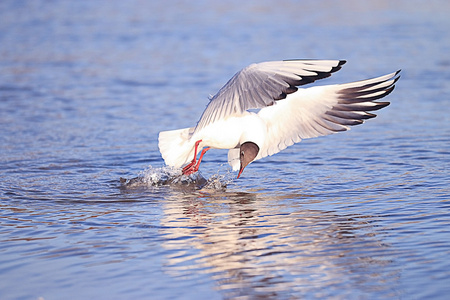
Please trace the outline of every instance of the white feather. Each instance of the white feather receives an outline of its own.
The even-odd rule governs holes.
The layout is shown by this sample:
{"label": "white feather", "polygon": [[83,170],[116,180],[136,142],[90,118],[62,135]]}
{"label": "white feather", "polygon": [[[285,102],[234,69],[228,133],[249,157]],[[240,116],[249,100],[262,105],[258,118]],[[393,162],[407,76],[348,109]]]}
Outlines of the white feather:
{"label": "white feather", "polygon": [[[303,139],[326,135],[347,130],[353,125],[361,124],[366,119],[376,117],[368,111],[377,110],[389,104],[388,102],[374,102],[390,93],[399,77],[397,72],[371,79],[344,84],[332,85],[298,89],[294,87],[327,77],[341,68],[345,61],[331,60],[293,60],[295,61],[268,62],[251,65],[237,73],[211,100],[201,117],[196,127],[162,132],[159,135],[159,147],[163,158],[168,166],[180,167],[192,159],[204,147],[223,149],[229,149],[228,160],[234,171],[240,168],[240,145],[246,142],[252,142],[259,146],[259,152],[255,160],[274,154]],[[197,141],[201,141],[195,154],[194,146]],[[260,109],[258,114],[246,110]]]}

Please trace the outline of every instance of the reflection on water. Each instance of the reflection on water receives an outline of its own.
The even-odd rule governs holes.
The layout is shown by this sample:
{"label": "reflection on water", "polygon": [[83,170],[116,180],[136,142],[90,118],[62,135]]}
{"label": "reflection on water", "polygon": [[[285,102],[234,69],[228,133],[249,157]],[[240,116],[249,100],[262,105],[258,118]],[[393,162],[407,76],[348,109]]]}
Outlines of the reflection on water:
{"label": "reflection on water", "polygon": [[[222,291],[227,299],[242,296],[281,299],[293,294],[300,295],[313,295],[319,297],[364,295],[371,291],[383,296],[395,296],[396,283],[400,270],[390,267],[389,246],[377,238],[376,230],[371,226],[371,216],[341,216],[329,211],[304,210],[300,204],[288,205],[280,203],[279,199],[246,193],[208,195],[184,199],[175,196],[165,203],[160,232],[164,237],[163,247],[169,251],[165,271],[175,277],[188,277],[198,272],[210,273],[216,283],[216,288]],[[340,286],[338,292],[333,286]],[[294,200],[301,203],[302,198]]]}

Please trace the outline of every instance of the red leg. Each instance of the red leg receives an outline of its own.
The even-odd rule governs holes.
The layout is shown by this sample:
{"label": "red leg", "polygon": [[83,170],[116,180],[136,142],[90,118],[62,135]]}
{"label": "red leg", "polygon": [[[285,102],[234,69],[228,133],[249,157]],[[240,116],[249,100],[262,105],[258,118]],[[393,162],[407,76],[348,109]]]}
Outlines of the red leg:
{"label": "red leg", "polygon": [[197,172],[199,168],[200,164],[205,153],[209,150],[210,150],[210,147],[206,147],[208,148],[204,148],[201,153],[198,161],[194,168],[194,172]]}
{"label": "red leg", "polygon": [[182,169],[182,174],[185,175],[189,175],[195,173],[196,159],[198,147],[202,140],[198,140],[195,144],[194,157],[192,161]]}

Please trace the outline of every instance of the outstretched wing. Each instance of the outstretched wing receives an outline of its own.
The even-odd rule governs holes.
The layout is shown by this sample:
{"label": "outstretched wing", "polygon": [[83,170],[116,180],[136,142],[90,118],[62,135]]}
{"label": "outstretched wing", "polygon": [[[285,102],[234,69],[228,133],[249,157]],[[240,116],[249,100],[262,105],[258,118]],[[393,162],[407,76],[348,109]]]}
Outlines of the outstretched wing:
{"label": "outstretched wing", "polygon": [[328,77],[334,72],[338,71],[346,61],[342,60],[288,60],[282,61],[265,62],[251,65],[243,69],[232,77],[219,91],[211,100],[202,115],[197,125],[195,131],[199,130],[207,125],[225,117],[236,114],[240,114],[249,109],[258,109],[273,105],[275,101],[285,99],[287,95],[296,92],[298,86],[310,83],[320,79]]}
{"label": "outstretched wing", "polygon": [[295,143],[299,142],[303,139],[326,135],[341,131],[349,130],[349,126],[361,124],[367,119],[377,116],[368,112],[380,109],[390,104],[389,102],[378,102],[374,101],[386,96],[392,92],[399,77],[397,72],[376,78],[344,84],[313,87],[299,90],[295,93],[288,96],[286,100],[279,102],[272,106],[261,109],[258,115],[266,122],[268,130],[265,143],[261,148],[256,160],[276,153]]}

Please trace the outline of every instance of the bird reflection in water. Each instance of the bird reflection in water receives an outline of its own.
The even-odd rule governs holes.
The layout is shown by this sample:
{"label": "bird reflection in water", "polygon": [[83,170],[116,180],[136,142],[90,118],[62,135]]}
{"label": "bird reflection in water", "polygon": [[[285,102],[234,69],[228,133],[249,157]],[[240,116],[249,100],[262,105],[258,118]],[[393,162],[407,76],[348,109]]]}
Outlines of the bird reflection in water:
{"label": "bird reflection in water", "polygon": [[165,202],[164,216],[161,220],[161,233],[165,238],[162,246],[169,251],[165,271],[172,276],[181,277],[193,275],[199,272],[211,274],[217,285],[226,298],[245,296],[256,297],[283,298],[293,294],[298,295],[333,296],[333,286],[340,285],[339,292],[346,291],[342,287],[348,285],[353,296],[359,286],[362,296],[367,292],[379,291],[381,295],[394,296],[395,283],[398,279],[398,272],[387,267],[393,263],[389,260],[390,247],[378,241],[370,216],[340,216],[328,211],[310,210],[302,208],[302,204],[308,201],[308,197],[304,195],[293,195],[288,202],[284,197],[270,197],[256,194],[227,192],[208,195],[200,194],[181,197],[175,194]]}

